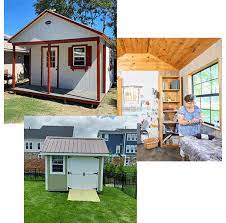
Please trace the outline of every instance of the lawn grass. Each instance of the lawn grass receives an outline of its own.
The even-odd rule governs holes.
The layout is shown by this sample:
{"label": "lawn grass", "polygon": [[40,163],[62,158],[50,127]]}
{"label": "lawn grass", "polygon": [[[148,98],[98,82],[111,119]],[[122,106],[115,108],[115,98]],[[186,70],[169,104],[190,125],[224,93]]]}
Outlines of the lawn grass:
{"label": "lawn grass", "polygon": [[99,195],[101,201],[100,203],[84,202],[79,202],[67,201],[67,197],[68,193],[53,192],[49,192],[45,191],[44,182],[24,181],[25,193],[25,215],[25,223],[113,223],[117,222],[122,223],[132,223],[136,222],[136,200],[116,188],[104,187],[103,193]]}
{"label": "lawn grass", "polygon": [[4,119],[5,123],[18,123],[23,122],[24,116],[41,115],[100,115],[116,115],[116,87],[111,89],[106,95],[100,105],[96,108],[91,108],[90,105],[86,106],[82,104],[63,104],[63,103],[51,100],[44,100],[36,98],[32,98],[27,96],[23,96],[10,93],[10,92],[6,91],[4,95],[4,115],[5,113]]}

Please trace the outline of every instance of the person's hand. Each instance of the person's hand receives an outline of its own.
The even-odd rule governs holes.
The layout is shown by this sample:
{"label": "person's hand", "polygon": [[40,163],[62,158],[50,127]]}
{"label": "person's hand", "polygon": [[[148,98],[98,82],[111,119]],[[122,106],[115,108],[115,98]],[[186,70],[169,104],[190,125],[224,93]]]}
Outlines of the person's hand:
{"label": "person's hand", "polygon": [[193,118],[191,122],[194,123],[198,123],[202,120],[201,119]]}

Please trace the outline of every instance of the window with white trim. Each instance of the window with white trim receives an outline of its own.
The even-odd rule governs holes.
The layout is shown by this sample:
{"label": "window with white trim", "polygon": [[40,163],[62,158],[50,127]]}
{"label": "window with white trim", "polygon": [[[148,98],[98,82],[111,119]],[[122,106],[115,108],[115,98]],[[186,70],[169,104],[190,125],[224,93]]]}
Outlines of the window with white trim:
{"label": "window with white trim", "polygon": [[73,65],[76,66],[86,66],[86,46],[75,46],[77,47],[73,47]]}
{"label": "window with white trim", "polygon": [[29,148],[32,149],[32,142],[29,143]]}
{"label": "window with white trim", "polygon": [[29,144],[30,143],[26,142],[26,149],[29,149]]}
{"label": "window with white trim", "polygon": [[126,145],[126,153],[136,153],[136,145]]}
{"label": "window with white trim", "polygon": [[102,134],[102,138],[106,139],[104,140],[107,141],[109,140],[109,134]]}
{"label": "window with white trim", "polygon": [[127,141],[137,141],[137,134],[127,134]]}
{"label": "window with white trim", "polygon": [[37,145],[39,151],[41,147],[41,144],[39,143]]}
{"label": "window with white trim", "polygon": [[119,154],[120,154],[120,145],[117,145],[116,148],[116,153]]}
{"label": "window with white trim", "polygon": [[51,174],[64,174],[64,168],[65,170],[64,165],[65,161],[63,156],[57,155],[53,155],[55,156],[51,156]]}

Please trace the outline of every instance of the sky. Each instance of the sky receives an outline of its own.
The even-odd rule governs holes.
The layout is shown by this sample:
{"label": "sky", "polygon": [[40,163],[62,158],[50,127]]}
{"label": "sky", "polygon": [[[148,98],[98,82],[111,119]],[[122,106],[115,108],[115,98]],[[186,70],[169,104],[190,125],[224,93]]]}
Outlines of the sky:
{"label": "sky", "polygon": [[[5,0],[4,3],[4,33],[11,36],[15,34],[34,19],[37,17],[33,5],[36,1],[37,0]],[[106,29],[106,30],[105,34],[109,36],[110,37],[112,37],[110,30],[111,29]],[[96,27],[92,27],[94,28],[101,31],[101,27],[99,23],[98,23]]]}
{"label": "sky", "polygon": [[96,138],[99,130],[114,130],[117,128],[132,128],[136,129],[137,127],[137,117],[135,116],[25,116],[24,123],[24,127],[27,128],[39,128],[43,125],[47,125],[60,126],[64,125],[69,126],[74,126],[75,130],[74,131],[74,137],[87,137]]}

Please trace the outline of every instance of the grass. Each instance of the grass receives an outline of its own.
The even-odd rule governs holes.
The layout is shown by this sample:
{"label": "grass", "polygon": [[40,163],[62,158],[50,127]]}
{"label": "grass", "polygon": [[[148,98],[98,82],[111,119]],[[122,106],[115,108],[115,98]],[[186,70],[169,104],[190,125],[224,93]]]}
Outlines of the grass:
{"label": "grass", "polygon": [[24,185],[25,189],[25,215],[25,223],[71,223],[85,223],[89,222],[96,223],[113,223],[117,222],[122,223],[131,223],[136,222],[136,200],[116,188],[104,187],[104,191],[99,195],[101,202],[99,203],[85,202],[77,202],[67,201],[67,197],[68,193],[53,192],[49,192],[45,191],[44,186],[44,182],[25,181]]}
{"label": "grass", "polygon": [[126,185],[128,186],[124,186],[123,191],[125,193],[130,196],[135,198],[136,196],[136,189],[135,185]]}
{"label": "grass", "polygon": [[91,108],[90,106],[86,106],[81,104],[65,104],[51,100],[44,100],[36,98],[32,98],[27,96],[22,96],[13,94],[10,92],[6,91],[4,95],[4,112],[5,116],[4,119],[5,123],[18,123],[23,122],[24,116],[49,115],[116,115],[116,88],[111,88],[110,90],[104,98],[100,105],[96,108]]}

